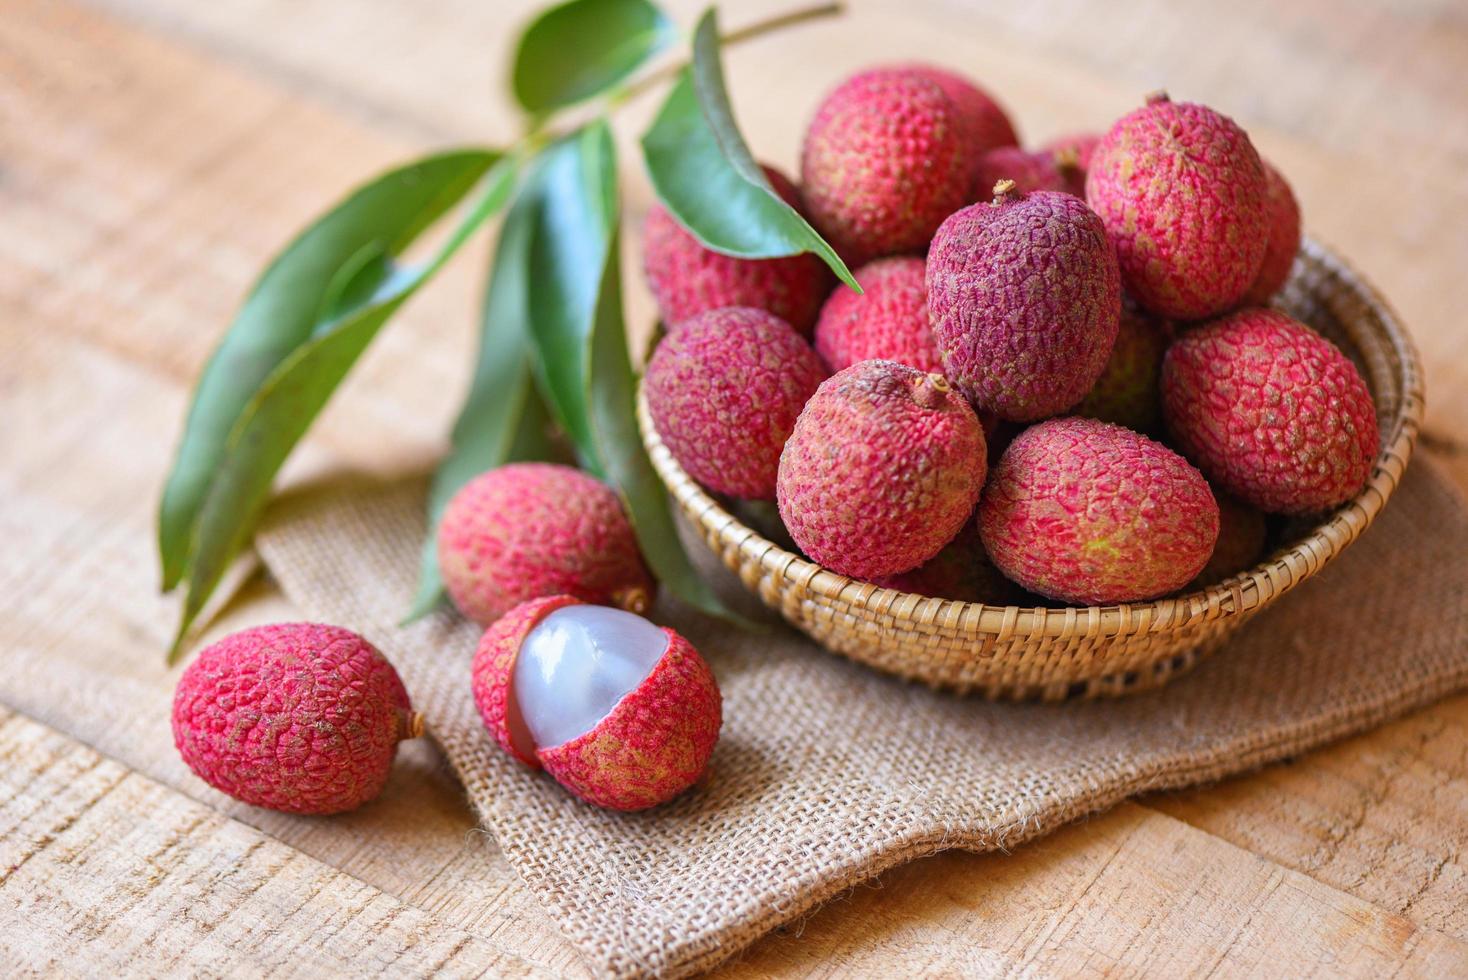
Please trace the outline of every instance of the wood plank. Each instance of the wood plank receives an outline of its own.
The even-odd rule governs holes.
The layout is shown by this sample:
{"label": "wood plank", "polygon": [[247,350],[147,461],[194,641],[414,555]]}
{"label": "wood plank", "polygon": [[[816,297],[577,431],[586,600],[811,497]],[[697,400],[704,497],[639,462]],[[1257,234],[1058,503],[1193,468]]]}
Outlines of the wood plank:
{"label": "wood plank", "polygon": [[193,801],[29,719],[0,708],[0,956],[9,973],[126,976],[176,974],[254,976],[372,976],[386,969],[411,974],[552,976],[556,974],[367,885],[199,802]]}

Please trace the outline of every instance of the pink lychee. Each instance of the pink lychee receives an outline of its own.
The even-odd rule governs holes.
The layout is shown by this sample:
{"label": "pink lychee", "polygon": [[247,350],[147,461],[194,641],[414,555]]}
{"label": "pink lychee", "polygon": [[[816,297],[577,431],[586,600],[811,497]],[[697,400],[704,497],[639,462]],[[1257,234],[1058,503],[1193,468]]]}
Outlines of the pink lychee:
{"label": "pink lychee", "polygon": [[912,257],[893,257],[874,261],[856,271],[856,277],[863,290],[862,294],[842,285],[833,292],[822,308],[815,332],[815,349],[832,373],[859,361],[873,359],[895,360],[929,373],[941,373],[941,362],[929,323],[926,295],[924,260]]}
{"label": "pink lychee", "polygon": [[1171,336],[1171,326],[1142,311],[1129,302],[1124,301],[1116,339],[1103,372],[1090,391],[1074,410],[1075,414],[1119,424],[1146,434],[1155,434],[1161,430],[1160,376],[1162,359]]}
{"label": "pink lychee", "polygon": [[1004,147],[984,153],[976,166],[972,197],[976,199],[988,199],[996,183],[1005,179],[1013,180],[1020,194],[1043,190],[1061,191],[1079,196],[1084,195],[1084,173],[1075,162],[1074,154],[1046,151],[1028,151],[1015,147]]}
{"label": "pink lychee", "polygon": [[1301,217],[1299,207],[1289,184],[1276,168],[1265,162],[1268,209],[1268,240],[1260,270],[1244,299],[1245,305],[1264,305],[1282,288],[1288,279],[1301,243]]}

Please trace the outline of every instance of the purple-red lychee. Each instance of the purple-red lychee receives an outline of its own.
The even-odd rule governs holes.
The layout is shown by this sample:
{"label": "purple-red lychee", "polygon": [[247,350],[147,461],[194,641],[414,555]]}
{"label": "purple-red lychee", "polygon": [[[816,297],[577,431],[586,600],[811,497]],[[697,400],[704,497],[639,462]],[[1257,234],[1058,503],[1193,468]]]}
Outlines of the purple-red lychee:
{"label": "purple-red lychee", "polygon": [[704,312],[688,320],[661,341],[649,363],[643,385],[652,421],[665,445],[692,478],[715,492],[747,499],[774,499],[780,454],[802,408],[828,374],[818,355],[787,323],[764,311],[750,308],[728,308]]}
{"label": "purple-red lychee", "polygon": [[1289,184],[1276,168],[1265,162],[1268,209],[1268,238],[1263,260],[1259,272],[1244,299],[1245,305],[1264,305],[1282,288],[1288,279],[1301,243],[1301,217],[1298,204]]}
{"label": "purple-red lychee", "polygon": [[894,257],[873,261],[855,273],[863,293],[839,285],[823,305],[814,334],[815,349],[832,373],[860,361],[872,359],[894,360],[930,373],[941,373],[941,362],[929,323],[926,295],[924,260],[912,257]]}
{"label": "purple-red lychee", "polygon": [[1090,391],[1074,410],[1074,414],[1122,425],[1144,434],[1157,434],[1161,428],[1160,376],[1162,360],[1171,336],[1170,325],[1151,316],[1128,302],[1123,302],[1116,340],[1103,372]]}
{"label": "purple-red lychee", "polygon": [[346,629],[325,625],[294,623],[261,626],[232,634],[207,647],[180,677],[173,702],[172,727],[175,745],[188,766],[210,785],[241,801],[266,808],[298,814],[329,814],[350,810],[376,797],[385,785],[399,741],[422,733],[422,718],[412,711],[409,697],[394,668],[370,642]]}
{"label": "purple-red lychee", "polygon": [[984,434],[974,411],[941,375],[929,374],[893,361],[869,360],[852,365],[824,382],[804,408],[780,459],[777,494],[780,515],[796,544],[814,561],[844,575],[870,580],[913,569],[935,556],[956,535],[973,508],[984,481],[986,466]]}
{"label": "purple-red lychee", "polygon": [[665,802],[693,785],[705,772],[722,723],[721,697],[715,677],[696,649],[677,633],[622,610],[583,604],[568,595],[534,600],[515,607],[484,633],[472,662],[472,693],[486,728],[506,751],[528,767],[542,768],[579,799],[614,810],[639,810]]}
{"label": "purple-red lychee", "polygon": [[1077,404],[1100,376],[1115,340],[1120,309],[1120,288],[1116,258],[1100,221],[1079,197],[1059,192],[1017,193],[1009,181],[996,185],[994,202],[967,206],[945,221],[935,236],[927,259],[926,278],[930,318],[946,375],[976,406],[1011,421],[1030,421],[1063,412]]}
{"label": "purple-red lychee", "polygon": [[1166,423],[1176,445],[1219,487],[1267,513],[1315,513],[1343,503],[1359,492],[1371,474],[1379,446],[1379,431],[1371,394],[1354,364],[1334,345],[1307,326],[1278,311],[1257,307],[1244,309],[1184,333],[1167,351],[1162,370],[1162,399]]}
{"label": "purple-red lychee", "polygon": [[934,557],[916,569],[876,580],[874,584],[887,588],[934,598],[995,605],[1024,604],[1028,598],[1022,589],[1005,578],[989,558],[983,547],[976,520],[970,519],[965,522],[958,535]]}
{"label": "purple-red lychee", "polygon": [[1036,423],[1013,440],[995,467],[978,508],[982,541],[995,565],[1009,578],[1030,591],[1067,603],[1101,605],[1149,599],[1173,592],[1193,579],[1208,561],[1219,532],[1219,510],[1206,480],[1185,459],[1163,445],[1123,427],[1073,416]]}
{"label": "purple-red lychee", "polygon": [[[763,309],[783,319],[802,334],[809,335],[822,302],[833,281],[824,261],[809,253],[770,259],[748,259],[726,255],[705,247],[659,203],[649,210],[643,229],[643,259],[645,275],[664,322],[671,327],[699,313],[723,307],[744,306]],[[803,210],[798,190],[784,175],[767,165],[763,171],[780,197],[797,210]]]}
{"label": "purple-red lychee", "polygon": [[1266,177],[1263,164],[1245,132],[1231,119],[1203,105],[1171,102],[1163,95],[1118,120],[1094,150],[1087,172],[1086,199],[1104,223],[1115,246],[1126,290],[1147,309],[1167,318],[1200,319],[1228,310],[1242,299],[1260,271],[1269,235]]}
{"label": "purple-red lychee", "polygon": [[972,194],[975,199],[985,199],[990,195],[995,184],[1006,179],[1014,181],[1016,190],[1021,193],[1044,190],[1061,191],[1079,196],[1084,195],[1084,174],[1071,153],[1048,151],[1029,151],[1014,147],[1004,147],[987,152],[980,158],[975,170],[974,188]]}
{"label": "purple-red lychee", "polygon": [[656,587],[641,556],[634,530],[615,491],[591,476],[564,465],[517,462],[488,471],[463,486],[446,507],[438,533],[438,559],[444,586],[461,613],[484,626],[527,599],[564,594],[639,611],[648,607]]}

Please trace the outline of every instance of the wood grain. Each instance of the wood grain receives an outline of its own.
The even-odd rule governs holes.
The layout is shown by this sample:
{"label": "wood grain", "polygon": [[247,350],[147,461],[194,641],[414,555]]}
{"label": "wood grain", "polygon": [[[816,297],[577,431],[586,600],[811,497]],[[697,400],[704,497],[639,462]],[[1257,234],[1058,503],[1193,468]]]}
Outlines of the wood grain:
{"label": "wood grain", "polygon": [[[408,747],[382,800],[347,818],[313,821],[245,808],[207,789],[176,760],[165,722],[174,675],[160,661],[175,605],[155,595],[150,510],[182,418],[185,390],[262,262],[311,214],[384,164],[437,144],[511,139],[516,118],[497,94],[507,27],[536,3],[380,4],[369,10],[338,0],[111,0],[98,4],[12,0],[0,22],[0,300],[0,580],[0,701],[40,721],[0,718],[5,758],[56,759],[53,782],[0,779],[4,849],[58,836],[0,881],[0,943],[19,929],[40,937],[16,963],[77,973],[155,973],[204,961],[177,958],[196,946],[260,973],[282,966],[265,926],[299,903],[303,922],[384,958],[415,937],[399,968],[414,973],[463,939],[455,968],[523,969],[516,956],[563,974],[583,972],[573,953],[474,822],[430,745]],[[1144,801],[1008,856],[946,855],[905,868],[755,949],[733,972],[808,974],[1067,972],[1290,972],[1283,968],[1463,974],[1464,840],[1468,835],[1468,699],[1458,698],[1359,739],[1218,787]],[[1138,0],[1086,10],[1058,1],[1006,6],[913,1],[859,3],[850,18],[734,51],[729,63],[740,119],[760,156],[789,167],[817,94],[854,65],[916,54],[968,68],[1006,97],[1030,137],[1097,126],[1158,85],[1215,102],[1240,118],[1296,184],[1310,228],[1351,256],[1392,298],[1418,336],[1429,367],[1429,425],[1450,439],[1468,422],[1468,372],[1460,313],[1468,304],[1467,109],[1455,67],[1468,49],[1468,23],[1453,5],[1235,3],[1223,14],[1203,4]],[[393,471],[435,454],[466,380],[482,251],[466,255],[386,332],[313,431],[286,484],[342,467]],[[297,615],[266,580],[255,578],[213,631]],[[631,221],[649,200],[630,142],[655,106],[631,105],[622,130]],[[236,881],[211,878],[187,854],[237,859],[259,840]],[[729,7],[731,25],[789,5],[760,0]],[[647,294],[629,273],[632,322],[649,322]],[[1468,487],[1461,450],[1444,457]],[[219,905],[263,881],[232,913]],[[699,4],[669,4],[687,24]],[[82,872],[55,855],[83,855]],[[66,936],[77,920],[97,933]],[[97,882],[121,882],[115,901]]]}

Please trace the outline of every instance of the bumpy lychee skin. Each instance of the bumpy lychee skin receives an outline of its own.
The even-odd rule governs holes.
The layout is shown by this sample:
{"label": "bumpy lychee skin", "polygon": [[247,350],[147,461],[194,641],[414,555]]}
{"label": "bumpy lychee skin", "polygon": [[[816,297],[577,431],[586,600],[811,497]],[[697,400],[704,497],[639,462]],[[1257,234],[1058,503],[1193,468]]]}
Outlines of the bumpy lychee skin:
{"label": "bumpy lychee skin", "polygon": [[172,725],[175,745],[188,766],[210,785],[245,803],[285,812],[322,815],[351,810],[378,796],[386,782],[399,740],[422,734],[422,717],[412,712],[408,694],[392,665],[366,639],[346,629],[325,625],[296,623],[261,626],[232,634],[207,647],[180,677],[173,702]]}
{"label": "bumpy lychee skin", "polygon": [[1268,238],[1267,186],[1263,164],[1245,132],[1228,117],[1199,104],[1169,102],[1163,95],[1118,120],[1094,150],[1087,173],[1086,199],[1100,216],[1116,248],[1125,287],[1146,309],[1168,318],[1201,319],[1230,309],[1242,299],[1260,270]]}
{"label": "bumpy lychee skin", "polygon": [[[770,259],[746,259],[725,255],[705,247],[659,204],[649,210],[643,229],[644,272],[664,322],[671,326],[700,313],[727,306],[746,306],[767,310],[792,325],[799,332],[808,336],[825,296],[834,280],[824,262],[811,253]],[[766,165],[764,172],[779,195],[794,208],[803,210],[797,189],[784,175]]]}
{"label": "bumpy lychee skin", "polygon": [[1301,243],[1301,216],[1297,201],[1289,184],[1276,168],[1265,161],[1268,209],[1268,238],[1263,260],[1259,272],[1244,299],[1245,305],[1265,305],[1284,285],[1288,279]]}
{"label": "bumpy lychee skin", "polygon": [[649,606],[656,587],[641,557],[635,534],[615,492],[599,481],[571,467],[543,463],[517,463],[499,467],[471,480],[449,501],[438,531],[438,559],[444,586],[458,609],[467,617],[486,626],[523,600],[568,593],[586,601],[618,605],[638,612]]}
{"label": "bumpy lychee skin", "polygon": [[802,181],[805,199],[813,224],[850,263],[859,264],[871,258],[921,250],[946,216],[965,202],[969,186],[969,162],[964,156],[967,134],[955,104],[926,72],[908,68],[881,68],[856,74],[833,91],[820,106],[805,136],[802,154]]}
{"label": "bumpy lychee skin", "polygon": [[1248,569],[1255,565],[1262,555],[1266,544],[1267,529],[1264,514],[1225,493],[1214,492],[1220,515],[1219,536],[1212,555],[1203,569],[1189,585],[1190,590],[1209,587]]}
{"label": "bumpy lychee skin", "polygon": [[954,104],[958,113],[964,160],[971,166],[987,152],[996,148],[1017,146],[1018,138],[1013,124],[1005,110],[993,96],[968,79],[952,71],[934,66],[917,64],[906,66],[936,83]]}
{"label": "bumpy lychee skin", "polygon": [[859,294],[845,285],[837,287],[824,304],[815,331],[815,349],[832,373],[863,360],[876,359],[895,360],[929,373],[941,373],[941,362],[928,320],[924,260],[912,257],[894,257],[875,261],[857,270],[855,275],[864,292]]}
{"label": "bumpy lychee skin", "polygon": [[913,569],[936,555],[959,531],[978,498],[987,471],[984,433],[970,405],[942,378],[893,361],[871,360],[857,363],[824,382],[802,412],[780,458],[777,501],[781,517],[793,540],[810,559],[844,575],[870,580]]}
{"label": "bumpy lychee skin", "polygon": [[661,341],[649,363],[644,383],[648,407],[659,436],[690,476],[713,491],[745,499],[774,499],[780,454],[802,408],[828,374],[819,356],[789,325],[765,311],[747,308],[730,308],[706,312],[686,321]]}
{"label": "bumpy lychee skin", "polygon": [[975,173],[975,180],[972,195],[974,199],[988,199],[996,182],[1006,179],[1014,180],[1017,192],[1025,193],[1042,190],[1061,191],[1079,196],[1084,195],[1084,173],[1079,167],[1073,154],[1049,151],[1028,151],[1015,147],[1004,147],[987,152],[979,160]]}
{"label": "bumpy lychee skin", "polygon": [[1009,578],[1029,590],[1063,602],[1100,605],[1151,599],[1174,591],[1192,580],[1206,564],[1218,536],[1220,511],[1203,476],[1181,456],[1161,444],[1121,426],[1075,417],[1047,420],[1024,431],[1010,445],[995,468],[979,506],[979,524],[984,545],[997,567]]}
{"label": "bumpy lychee skin", "polygon": [[[696,649],[677,633],[612,609],[560,627],[555,621],[556,612],[573,608],[599,612],[567,595],[533,600],[514,608],[484,633],[472,663],[473,696],[488,731],[507,752],[527,766],[544,769],[575,796],[595,805],[618,810],[638,810],[664,803],[697,782],[705,772],[722,724],[721,696],[714,676]],[[617,669],[611,661],[629,652],[626,648],[656,634],[660,648],[629,651],[652,666],[629,675],[602,676],[599,672]],[[536,656],[537,634],[542,627],[560,630],[546,642],[550,652],[541,661],[522,665],[521,659]],[[541,729],[571,734],[566,740],[537,745],[537,716]],[[590,705],[598,717],[569,720],[558,715],[586,710]],[[639,620],[631,625],[616,622],[614,616]],[[525,697],[540,699],[539,703],[525,704]]]}
{"label": "bumpy lychee skin", "polygon": [[939,229],[928,254],[926,272],[930,318],[947,377],[978,407],[1011,421],[1029,421],[1060,413],[1078,404],[1101,374],[1116,336],[1120,307],[1120,286],[1116,258],[1099,219],[1080,199],[1065,193],[1041,191],[1021,196],[1006,181],[997,186],[994,202],[972,205],[953,214]]}
{"label": "bumpy lychee skin", "polygon": [[1360,490],[1370,476],[1379,447],[1379,431],[1370,392],[1354,365],[1340,350],[1309,327],[1275,310],[1249,307],[1189,331],[1172,344],[1163,361],[1162,394],[1165,422],[1175,444],[1219,487],[1267,513],[1315,513],[1346,502]]}
{"label": "bumpy lychee skin", "polygon": [[1025,604],[1029,597],[1018,586],[1006,579],[989,558],[983,547],[976,521],[972,519],[965,522],[958,535],[934,557],[916,569],[877,580],[874,584],[882,587],[934,598],[996,605]]}
{"label": "bumpy lychee skin", "polygon": [[1162,360],[1171,336],[1171,326],[1124,301],[1116,339],[1102,374],[1091,390],[1074,410],[1076,414],[1122,425],[1145,434],[1157,434],[1161,429],[1160,373]]}

